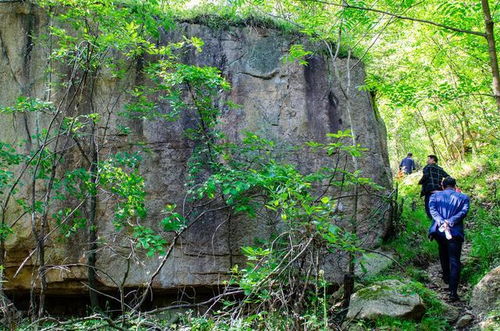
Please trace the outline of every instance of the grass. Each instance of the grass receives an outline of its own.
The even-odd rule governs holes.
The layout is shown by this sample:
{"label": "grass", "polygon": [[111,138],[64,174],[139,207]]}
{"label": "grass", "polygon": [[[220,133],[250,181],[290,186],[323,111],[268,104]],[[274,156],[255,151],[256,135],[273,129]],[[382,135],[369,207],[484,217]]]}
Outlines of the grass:
{"label": "grass", "polygon": [[467,162],[450,167],[450,171],[457,179],[458,185],[464,193],[468,194],[471,199],[471,206],[469,214],[465,220],[466,241],[471,244],[471,249],[463,269],[462,274],[463,281],[469,282],[472,286],[478,283],[479,281],[486,273],[500,264],[500,223],[500,213],[498,191],[498,183],[500,179],[500,160],[498,152],[475,158]]}
{"label": "grass", "polygon": [[437,248],[436,244],[428,239],[427,235],[429,226],[431,225],[431,221],[427,217],[423,203],[423,199],[419,197],[420,190],[418,185],[419,173],[405,178],[399,185],[400,198],[403,205],[403,212],[400,219],[395,226],[397,234],[389,241],[384,244],[386,248],[395,251],[398,256],[398,262],[403,265],[413,267],[426,267],[430,261],[437,260]]}
{"label": "grass", "polygon": [[251,10],[246,10],[236,9],[232,7],[216,5],[217,4],[205,4],[186,10],[180,10],[176,11],[175,16],[177,21],[199,24],[205,25],[217,30],[227,30],[233,27],[243,27],[247,26],[274,29],[287,34],[303,35],[300,31],[300,27],[288,21],[278,18],[274,18],[268,15]]}
{"label": "grass", "polygon": [[500,220],[499,209],[498,207],[491,211],[480,208],[475,210],[471,218],[473,222],[472,227],[468,235],[468,240],[472,243],[470,252],[463,270],[462,276],[464,281],[468,281],[472,285],[477,284],[484,275],[490,270],[500,264],[500,250],[497,248],[500,247]]}
{"label": "grass", "polygon": [[[330,39],[326,36],[320,36],[292,22],[282,18],[263,13],[251,8],[237,8],[214,4],[205,4],[189,9],[177,9],[173,11],[175,21],[188,23],[205,25],[215,30],[227,31],[234,27],[244,27],[265,28],[278,31],[286,36],[294,38],[297,43],[306,43],[308,48],[307,50],[319,55],[331,56],[322,42],[323,40],[332,44],[336,44],[336,36]],[[348,56],[348,46],[341,44],[338,57],[343,58]],[[356,47],[353,52],[353,57],[365,55],[364,52],[358,51]]]}

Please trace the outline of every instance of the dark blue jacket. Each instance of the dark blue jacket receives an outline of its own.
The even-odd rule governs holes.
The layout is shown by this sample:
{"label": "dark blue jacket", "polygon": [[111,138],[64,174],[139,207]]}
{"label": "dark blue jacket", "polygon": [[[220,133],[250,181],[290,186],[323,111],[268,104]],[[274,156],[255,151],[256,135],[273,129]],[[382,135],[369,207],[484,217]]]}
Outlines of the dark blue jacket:
{"label": "dark blue jacket", "polygon": [[406,157],[401,161],[400,166],[401,171],[402,171],[406,174],[411,174],[414,169],[415,171],[415,164],[413,159],[409,157]]}
{"label": "dark blue jacket", "polygon": [[429,230],[429,235],[438,235],[444,237],[444,233],[439,232],[438,229],[440,225],[444,220],[448,220],[451,230],[452,237],[464,238],[464,230],[463,221],[469,209],[469,197],[452,189],[446,189],[446,190],[435,193],[430,196],[429,205],[430,213],[433,219],[433,222]]}

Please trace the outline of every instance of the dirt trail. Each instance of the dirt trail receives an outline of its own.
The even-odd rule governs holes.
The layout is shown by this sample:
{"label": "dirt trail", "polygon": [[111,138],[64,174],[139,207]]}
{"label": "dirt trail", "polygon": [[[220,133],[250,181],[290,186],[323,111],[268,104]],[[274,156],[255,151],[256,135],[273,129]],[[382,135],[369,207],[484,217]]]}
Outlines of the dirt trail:
{"label": "dirt trail", "polygon": [[[473,316],[474,316],[468,304],[468,300],[472,289],[470,285],[462,281],[460,282],[458,292],[460,300],[455,302],[450,302],[449,297],[448,286],[441,280],[441,268],[439,260],[437,260],[429,265],[426,270],[429,280],[426,284],[428,288],[436,292],[439,298],[444,302],[458,309],[458,319],[451,323],[455,331],[456,330],[471,330],[474,324],[474,320],[465,327],[459,327],[456,325],[458,320],[463,316],[467,314]],[[470,251],[470,244],[465,241],[462,251],[461,261],[463,266]]]}

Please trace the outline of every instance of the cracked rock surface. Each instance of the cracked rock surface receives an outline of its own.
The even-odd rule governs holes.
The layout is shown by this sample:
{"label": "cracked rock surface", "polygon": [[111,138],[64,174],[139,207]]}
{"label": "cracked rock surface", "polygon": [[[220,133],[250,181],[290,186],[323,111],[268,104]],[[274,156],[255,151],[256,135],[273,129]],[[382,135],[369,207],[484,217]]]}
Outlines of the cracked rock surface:
{"label": "cracked rock surface", "polygon": [[[235,27],[219,30],[195,23],[180,23],[175,30],[162,34],[160,43],[181,40],[182,36],[196,36],[204,41],[203,52],[186,54],[183,60],[187,63],[219,67],[233,89],[220,97],[242,105],[236,109],[223,109],[220,127],[231,141],[238,141],[245,131],[253,131],[286,146],[314,140],[323,142],[327,133],[351,128],[345,99],[339,84],[347,85],[348,59],[336,59],[340,77],[334,76],[331,59],[321,55],[310,56],[307,66],[281,61],[291,44],[303,42],[313,49],[317,47],[298,37],[267,28],[251,27]],[[243,262],[240,247],[254,243],[256,238],[267,239],[277,226],[258,219],[239,219],[228,222],[219,214],[211,213],[193,226],[184,234],[153,285],[156,289],[168,289],[186,286],[211,286],[219,284],[225,279],[232,264]],[[147,190],[148,224],[158,224],[165,203],[175,203],[181,205],[186,192],[185,183],[187,163],[193,147],[182,133],[190,124],[187,115],[176,122],[125,119],[112,115],[106,149],[117,151],[130,150],[133,142],[141,142],[150,149],[141,167]],[[61,93],[56,90],[47,93],[47,48],[34,43],[32,37],[46,32],[49,18],[27,3],[0,3],[0,106],[10,106],[22,95],[57,101]],[[350,99],[353,128],[359,144],[370,150],[358,161],[363,174],[389,190],[391,184],[384,125],[373,108],[370,95],[358,88],[364,83],[364,67],[359,63],[350,72]],[[85,234],[81,233],[68,242],[48,241],[47,246],[47,264],[68,266],[48,270],[49,292],[80,293],[87,290],[80,282],[86,278],[86,268],[78,265],[85,261]],[[116,243],[116,250],[99,250],[97,265],[109,275],[99,279],[103,287],[112,288],[125,272],[127,264],[121,256],[129,249],[127,242],[115,230],[110,221],[110,208],[104,200],[98,206],[98,238]],[[34,247],[29,220],[23,220],[16,225],[14,234],[7,242],[6,289],[29,289],[35,258],[29,258],[15,278],[15,273]],[[130,99],[122,92],[139,82],[136,66],[132,64],[126,78],[120,81],[104,72],[96,83],[94,95],[95,108],[104,113],[112,106],[121,110]],[[363,221],[357,226],[364,246],[375,247],[389,226],[385,217],[374,217],[385,209],[377,210],[380,200],[361,196],[359,212]],[[0,139],[18,143],[27,138],[43,120],[30,114],[22,116],[3,115],[0,124]],[[133,261],[125,286],[137,286],[146,282],[159,263],[159,259],[142,257]],[[290,153],[284,156],[291,162],[296,162],[303,171],[315,170],[325,164],[325,159],[316,154]],[[340,268],[346,262],[342,256],[327,256],[324,262],[326,275],[333,280],[342,280]],[[117,127],[122,125],[130,126],[132,133],[126,140],[121,136]],[[347,160],[347,168],[353,170],[353,165]],[[89,111],[82,106],[81,112]],[[357,62],[351,59],[350,66]]]}

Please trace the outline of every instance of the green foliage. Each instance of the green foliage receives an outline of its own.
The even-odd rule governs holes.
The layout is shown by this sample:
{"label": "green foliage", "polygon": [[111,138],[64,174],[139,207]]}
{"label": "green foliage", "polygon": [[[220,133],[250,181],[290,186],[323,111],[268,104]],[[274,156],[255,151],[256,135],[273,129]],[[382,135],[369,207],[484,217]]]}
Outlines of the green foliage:
{"label": "green foliage", "polygon": [[426,288],[423,284],[415,282],[411,282],[411,290],[420,295],[424,302],[426,309],[424,316],[418,325],[417,330],[450,330],[451,327],[448,321],[443,317],[444,313],[444,307],[442,301],[438,298],[436,293]]}
{"label": "green foliage", "polygon": [[[92,170],[79,168],[69,172],[64,176],[64,189],[68,197],[81,199],[91,194],[96,194],[100,189],[108,193],[108,199],[114,199],[114,217],[113,223],[117,229],[131,228],[133,238],[137,241],[137,247],[146,250],[147,256],[152,256],[157,253],[162,253],[167,242],[163,237],[151,228],[141,225],[138,221],[147,218],[147,210],[145,206],[146,195],[143,178],[139,171],[141,156],[136,153],[118,153],[106,160],[97,164],[97,179],[93,180]],[[61,231],[67,238],[86,226],[86,219],[79,217],[79,213],[69,208],[65,208],[55,213],[54,217],[61,226]],[[179,214],[174,212],[175,206],[168,205],[165,209],[167,216],[160,222],[164,231],[179,231],[183,226],[185,221]],[[67,221],[71,216],[71,222]]]}
{"label": "green foliage", "polygon": [[468,259],[463,271],[463,275],[464,279],[473,285],[477,284],[482,277],[494,267],[500,265],[500,253],[497,247],[500,242],[500,225],[498,221],[500,218],[498,207],[494,212],[488,212],[484,210],[478,210],[473,216],[478,222],[472,231],[468,234],[468,239],[472,244]]}
{"label": "green foliage", "polygon": [[428,229],[431,223],[426,214],[423,204],[423,199],[419,196],[420,188],[417,184],[418,177],[414,176],[405,180],[399,187],[400,195],[402,198],[403,208],[403,212],[400,219],[394,226],[397,233],[386,245],[398,254],[398,262],[404,265],[410,263],[414,263],[418,266],[424,266],[433,260],[437,258],[437,250],[436,243],[428,239]]}
{"label": "green foliage", "polygon": [[[107,0],[101,1],[87,0],[83,1],[63,0],[40,0],[36,3],[46,9],[56,9],[51,11],[58,19],[66,24],[70,24],[73,29],[83,33],[76,37],[67,30],[56,26],[51,27],[51,33],[58,39],[58,46],[52,55],[57,59],[72,57],[77,63],[87,67],[97,67],[103,64],[109,63],[115,59],[105,59],[100,56],[96,56],[80,58],[75,57],[78,53],[79,48],[88,46],[81,43],[81,39],[91,41],[95,52],[104,54],[112,50],[116,50],[128,57],[134,57],[148,52],[155,48],[153,40],[158,37],[161,29],[167,29],[173,25],[171,17],[165,7],[158,1],[143,1],[133,0],[113,1]],[[92,17],[92,21],[85,18]]]}
{"label": "green foliage", "polygon": [[[175,205],[167,205],[163,220],[148,226],[144,225],[148,214],[144,181],[140,168],[141,158],[135,153],[114,153],[104,145],[109,139],[108,125],[111,117],[120,111],[116,107],[119,102],[110,102],[106,109],[81,115],[82,99],[94,110],[96,104],[93,95],[95,81],[104,74],[116,80],[117,100],[121,98],[130,74],[130,64],[139,61],[145,65],[135,73],[146,78],[144,86],[134,86],[130,92],[134,100],[120,114],[131,118],[176,120],[182,111],[199,122],[185,134],[195,143],[200,163],[199,170],[193,167],[192,176],[205,169],[214,169],[219,164],[213,151],[220,136],[214,129],[221,104],[215,100],[221,92],[230,88],[217,68],[189,65],[179,62],[177,57],[187,51],[201,51],[204,41],[195,37],[162,45],[159,41],[161,34],[171,27],[169,8],[163,1],[103,1],[41,0],[36,2],[52,16],[47,36],[39,36],[36,41],[52,50],[48,60],[50,77],[47,97],[53,88],[66,91],[57,104],[32,98],[21,97],[15,106],[1,109],[2,114],[36,113],[36,130],[23,147],[28,153],[18,156],[13,146],[1,144],[0,193],[8,192],[4,202],[2,198],[2,219],[0,234],[2,250],[7,235],[12,232],[12,226],[31,213],[34,244],[40,262],[39,275],[42,285],[39,297],[39,314],[43,314],[45,273],[43,273],[46,242],[54,230],[58,230],[61,241],[85,230],[91,240],[88,244],[89,284],[95,282],[91,277],[96,251],[100,245],[110,248],[115,244],[97,235],[98,227],[102,226],[98,205],[107,207],[103,217],[111,216],[114,227],[120,234],[120,240],[127,239],[148,256],[166,253],[166,232],[173,232],[173,243],[187,227],[189,220],[175,211]],[[6,219],[9,198],[22,208],[17,220]],[[29,193],[16,191],[16,187],[27,183],[33,188]],[[170,107],[170,114],[163,114],[165,101]],[[13,170],[24,161],[19,175]],[[119,132],[126,134],[131,131],[124,126]],[[128,259],[134,258],[135,250],[131,250]],[[69,69],[54,72],[60,67]],[[37,304],[31,301],[32,309]]]}
{"label": "green foliage", "polygon": [[[235,15],[251,12],[267,14],[274,19],[282,19],[296,25],[298,30],[323,41],[329,40],[340,46],[342,56],[347,54],[346,50],[363,61],[368,72],[365,85],[360,88],[371,92],[379,110],[387,124],[391,159],[394,166],[400,157],[410,151],[420,159],[432,151],[443,159],[454,160],[463,160],[467,155],[485,153],[491,143],[498,151],[498,141],[495,132],[500,120],[491,90],[492,77],[486,40],[480,36],[468,32],[484,32],[484,21],[481,2],[469,3],[461,1],[385,1],[374,4],[361,0],[340,2],[280,0],[271,1],[249,0],[232,2],[224,8]],[[500,10],[492,5],[492,17],[497,17]],[[442,26],[461,29],[465,32],[453,31]],[[495,29],[495,36],[498,41],[498,29]],[[436,23],[436,25],[426,23],[421,20]],[[294,59],[292,47],[290,58]]]}
{"label": "green foliage", "polygon": [[269,16],[264,13],[253,10],[249,8],[238,7],[245,1],[231,1],[231,5],[213,3],[201,1],[197,6],[188,8],[182,6],[174,11],[174,17],[179,21],[205,25],[213,29],[224,30],[229,30],[233,27],[261,27],[276,29],[286,34],[298,34],[300,30],[294,23],[284,19],[274,18]]}
{"label": "green foliage", "polygon": [[86,218],[81,217],[81,211],[70,208],[62,208],[52,215],[52,218],[56,221],[56,225],[58,226],[60,234],[65,238],[68,238],[75,234],[80,230],[85,228],[87,224]]}
{"label": "green foliage", "polygon": [[[23,160],[23,155],[18,153],[12,145],[0,141],[0,196],[4,196],[5,190],[8,186],[14,175],[12,168],[20,164]],[[3,205],[3,200],[0,200],[2,203]]]}
{"label": "green foliage", "polygon": [[299,64],[303,65],[307,65],[308,63],[306,59],[306,57],[312,54],[312,52],[310,51],[306,51],[303,46],[303,45],[299,44],[295,44],[290,46],[289,53],[285,56],[282,59],[284,63],[295,62],[296,60]]}
{"label": "green foliage", "polygon": [[43,101],[39,99],[22,96],[17,99],[15,106],[9,107],[4,107],[0,108],[0,114],[25,113],[35,112],[48,113],[54,113],[55,109],[54,105],[50,102]]}
{"label": "green foliage", "polygon": [[118,158],[112,158],[99,164],[98,167],[99,184],[118,198],[118,202],[115,208],[114,221],[114,225],[118,228],[120,228],[133,219],[142,219],[146,217],[147,213],[144,203],[146,194],[144,190],[144,180],[137,167],[137,157],[124,158],[120,154]]}
{"label": "green foliage", "polygon": [[419,323],[412,321],[393,318],[385,317],[376,320],[377,330],[401,330],[418,331],[422,330],[426,331],[443,330],[450,330],[452,329],[449,324],[442,317],[438,315],[428,317],[424,317]]}
{"label": "green foliage", "polygon": [[3,224],[0,224],[0,238],[5,239],[11,234],[14,233],[12,228],[6,224],[5,223],[1,223]]}
{"label": "green foliage", "polygon": [[[480,37],[444,31],[424,24],[402,23],[384,32],[385,35],[379,46],[371,53],[372,59],[368,63],[369,75],[367,79],[367,88],[376,93],[376,100],[380,111],[387,124],[391,157],[394,165],[401,156],[411,152],[420,159],[431,152],[439,156],[448,163],[464,159],[467,155],[483,153],[489,144],[498,145],[498,140],[491,135],[498,123],[497,111],[491,93],[491,75],[486,74],[488,67],[487,44]],[[483,29],[483,21],[480,3],[474,5],[456,1],[428,1],[425,5],[419,6],[413,10],[413,17],[433,12],[427,16],[430,20],[466,29],[479,31]],[[413,31],[411,38],[406,38],[402,31],[408,29]]]}
{"label": "green foliage", "polygon": [[[260,312],[248,316],[252,327],[265,325],[261,315],[268,312],[264,307],[287,304],[279,301],[280,288],[291,288],[303,286],[304,282],[314,287],[315,291],[304,289],[304,308],[308,311],[304,316],[303,324],[311,328],[327,328],[329,324],[326,289],[329,284],[323,279],[323,271],[306,271],[316,264],[307,257],[314,252],[350,252],[357,255],[360,251],[357,235],[350,227],[350,217],[339,210],[336,197],[333,188],[350,191],[356,185],[375,190],[379,187],[368,179],[360,176],[359,172],[351,173],[344,170],[327,166],[316,171],[304,174],[299,171],[296,166],[281,159],[275,143],[248,132],[242,142],[234,144],[224,144],[215,152],[223,157],[224,162],[212,168],[211,174],[200,184],[193,186],[191,194],[198,199],[212,199],[219,196],[235,215],[242,213],[253,218],[258,215],[261,223],[282,223],[280,231],[270,238],[260,238],[260,244],[241,248],[247,262],[244,267],[236,266],[232,268],[233,282],[245,293],[244,304],[249,305],[260,304]],[[340,157],[351,154],[357,156],[363,149],[342,144],[339,140],[350,137],[349,131],[328,135],[328,143],[309,143],[307,147],[332,158]],[[295,262],[298,258],[305,266],[300,268]],[[293,152],[301,153],[301,148]]]}
{"label": "green foliage", "polygon": [[[145,63],[144,72],[149,80],[147,86],[137,86],[131,92],[135,99],[122,114],[131,117],[176,119],[179,113],[194,108],[204,109],[199,113],[201,122],[207,130],[212,128],[217,111],[214,107],[212,100],[220,90],[229,89],[228,85],[215,68],[191,66],[177,62],[177,56],[191,47],[200,52],[204,42],[196,37],[164,45],[158,45],[160,33],[172,27],[173,23],[170,8],[162,1],[103,1],[42,0],[35,2],[55,18],[49,29],[49,36],[42,36],[36,41],[42,43],[50,38],[52,50],[50,61],[72,66],[72,76],[60,76],[62,86],[74,84],[75,73],[80,71],[81,77],[96,76],[105,71],[117,79],[126,79],[129,63],[145,56],[150,56],[151,61]],[[54,172],[64,157],[47,146],[65,135],[77,142],[80,152],[85,153],[85,142],[90,143],[89,131],[94,135],[96,142],[101,132],[93,130],[101,119],[99,114],[94,113],[72,117],[62,115],[60,105],[56,108],[52,103],[30,98],[21,97],[15,106],[2,109],[3,113],[33,112],[51,114],[61,123],[59,131],[50,128],[42,128],[32,138],[42,149],[33,151],[29,156],[31,160],[27,167],[34,181],[43,181],[54,188],[54,195],[48,194],[44,201],[27,202],[24,197],[16,200],[25,211],[43,215],[53,208],[56,200],[67,206],[55,211],[52,216],[61,234],[66,238],[88,227],[91,232],[95,232],[97,228],[88,224],[87,213],[82,213],[90,199],[97,199],[105,195],[111,206],[114,216],[113,223],[118,230],[131,233],[138,246],[146,250],[148,255],[162,252],[166,242],[156,231],[139,224],[146,216],[144,180],[139,170],[140,160],[139,154],[118,153],[114,155],[99,155],[95,161],[84,155],[89,164],[84,167],[66,170],[60,177]],[[174,210],[175,206],[166,206],[166,217],[159,223],[164,231],[180,232],[185,228],[186,220]],[[161,114],[158,102],[152,101],[160,91],[173,108],[171,114]],[[193,103],[186,103],[181,96],[187,85],[192,89]],[[12,172],[5,172],[1,182],[5,184]],[[126,133],[130,131],[123,127],[122,132]],[[196,131],[190,135],[195,138]],[[83,80],[77,84],[86,84]]]}
{"label": "green foliage", "polygon": [[176,205],[166,205],[165,210],[166,217],[162,219],[161,224],[163,228],[163,231],[169,232],[173,231],[177,232],[181,232],[186,226],[187,220],[183,216],[178,213],[174,211],[176,209]]}
{"label": "green foliage", "polygon": [[150,228],[143,226],[134,226],[133,229],[134,232],[133,235],[137,240],[137,246],[146,250],[147,256],[151,257],[156,254],[160,254],[164,252],[164,247],[168,242],[161,236],[157,234]]}

